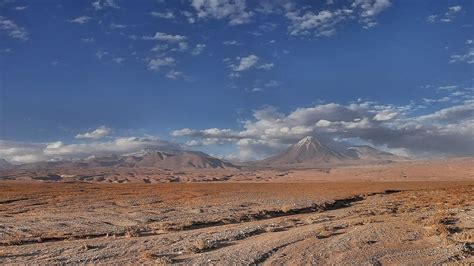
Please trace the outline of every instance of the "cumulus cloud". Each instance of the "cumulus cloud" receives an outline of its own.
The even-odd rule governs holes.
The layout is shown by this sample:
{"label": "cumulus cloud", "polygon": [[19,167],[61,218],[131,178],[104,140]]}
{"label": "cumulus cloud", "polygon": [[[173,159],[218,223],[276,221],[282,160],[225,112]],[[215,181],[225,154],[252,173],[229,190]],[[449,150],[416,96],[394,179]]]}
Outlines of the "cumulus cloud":
{"label": "cumulus cloud", "polygon": [[124,29],[128,27],[128,26],[123,24],[111,23],[110,26],[111,29]]}
{"label": "cumulus cloud", "polygon": [[390,0],[355,0],[352,5],[352,7],[360,7],[361,11],[360,12],[362,17],[372,17],[377,15],[382,12],[386,9],[391,6]]}
{"label": "cumulus cloud", "polygon": [[462,6],[457,5],[455,6],[448,7],[448,9],[444,15],[434,15],[436,14],[431,15],[426,18],[426,21],[430,23],[434,23],[438,21],[446,23],[448,23],[452,21],[458,13],[462,11]]}
{"label": "cumulus cloud", "polygon": [[194,17],[193,13],[192,13],[188,11],[182,11],[181,14],[187,18],[188,23],[192,24],[196,22],[196,18]]}
{"label": "cumulus cloud", "polygon": [[451,91],[459,87],[456,85],[447,85],[445,86],[440,86],[436,89],[441,90]]}
{"label": "cumulus cloud", "polygon": [[314,10],[308,10],[308,8],[294,9],[290,9],[286,14],[287,19],[291,22],[288,28],[289,35],[298,36],[307,35],[322,36],[326,37],[334,35],[337,31],[338,25],[345,21],[357,19],[363,24],[363,28],[367,29],[376,26],[377,24],[375,17],[390,7],[392,3],[388,0],[355,0],[350,7],[336,9]]}
{"label": "cumulus cloud", "polygon": [[179,145],[173,144],[154,137],[121,137],[108,141],[94,141],[85,143],[73,144],[67,144],[61,141],[46,143],[33,143],[6,141],[0,140],[0,158],[4,158],[12,163],[28,163],[42,161],[72,159],[85,158],[91,156],[104,156],[112,154],[124,154],[141,150],[147,148],[153,148],[163,150],[173,150],[180,149]]}
{"label": "cumulus cloud", "polygon": [[274,67],[274,63],[267,63],[257,66],[258,69],[270,70],[271,69]]}
{"label": "cumulus cloud", "polygon": [[241,45],[243,44],[235,40],[230,40],[232,41],[223,41],[222,44],[228,46],[236,46]]}
{"label": "cumulus cloud", "polygon": [[294,36],[315,34],[317,36],[328,36],[333,35],[336,31],[336,25],[351,15],[353,11],[349,9],[342,10],[338,10],[334,11],[324,10],[318,12],[310,11],[302,11],[298,10],[286,13],[286,17],[290,20],[290,25],[288,28],[289,34]]}
{"label": "cumulus cloud", "polygon": [[28,33],[25,28],[18,26],[14,21],[4,18],[6,17],[0,16],[0,30],[5,32],[8,36],[14,39],[17,39],[21,41],[25,41],[29,40]]}
{"label": "cumulus cloud", "polygon": [[[168,68],[167,71],[168,71],[165,75],[167,78],[174,79],[184,76],[182,72],[174,69],[170,69],[170,67],[174,67],[177,63],[174,56],[170,56],[170,52],[183,52],[188,50],[189,46],[187,42],[187,37],[179,34],[174,35],[161,32],[157,32],[152,36],[143,36],[142,38],[145,40],[150,40],[159,42],[150,50],[157,54],[152,58],[146,58],[147,65],[147,69],[155,71],[160,71],[164,68]],[[192,49],[191,54],[194,55],[198,55],[205,49],[206,45],[204,44],[198,44]]]}
{"label": "cumulus cloud", "polygon": [[167,78],[172,79],[177,79],[183,75],[184,74],[180,71],[174,70],[170,70],[166,75]]}
{"label": "cumulus cloud", "polygon": [[455,63],[464,62],[469,64],[473,64],[474,62],[474,48],[470,47],[468,50],[465,54],[459,54],[451,55],[450,58],[450,63]]}
{"label": "cumulus cloud", "polygon": [[17,6],[13,9],[17,11],[22,11],[27,9],[29,7],[27,6]]}
{"label": "cumulus cloud", "polygon": [[186,40],[186,36],[178,35],[172,35],[160,32],[156,32],[154,36],[144,36],[143,39],[146,40],[153,40],[169,42],[181,42]]}
{"label": "cumulus cloud", "polygon": [[259,59],[259,57],[255,55],[250,55],[245,57],[239,58],[239,63],[236,65],[232,65],[232,69],[235,71],[239,71],[238,72],[247,70],[251,68],[256,65]]}
{"label": "cumulus cloud", "polygon": [[[241,72],[246,71],[253,68],[259,69],[268,70],[272,69],[274,65],[273,63],[264,63],[259,65],[258,63],[261,59],[259,57],[253,54],[250,55],[245,57],[238,57],[236,58],[237,62],[235,63],[230,64],[230,68],[235,72]],[[236,77],[240,77],[239,73],[232,73],[231,76]],[[224,62],[230,62],[231,60],[229,59],[225,59]]]}
{"label": "cumulus cloud", "polygon": [[387,121],[393,119],[397,114],[397,112],[390,110],[384,110],[378,113],[374,116],[374,120],[379,121]]}
{"label": "cumulus cloud", "polygon": [[253,118],[242,122],[243,129],[239,131],[215,128],[199,130],[187,128],[171,132],[171,135],[178,137],[187,137],[197,141],[204,139],[214,139],[235,144],[239,156],[243,159],[254,159],[272,155],[305,136],[312,135],[328,139],[350,141],[356,139],[372,145],[394,150],[403,150],[415,156],[466,156],[474,154],[474,100],[466,100],[457,105],[428,114],[416,116],[412,114],[418,107],[413,103],[405,106],[387,105],[382,105],[372,102],[360,102],[344,105],[333,103],[316,105],[312,107],[299,108],[287,114],[279,112],[275,107],[268,107],[254,111]]}
{"label": "cumulus cloud", "polygon": [[125,62],[125,59],[121,57],[115,57],[111,59],[113,60],[112,61],[120,65],[124,63],[122,62]]}
{"label": "cumulus cloud", "polygon": [[429,15],[426,19],[427,22],[432,23],[436,22],[436,20],[438,16],[436,15]]}
{"label": "cumulus cloud", "polygon": [[96,40],[94,38],[90,37],[88,38],[82,38],[81,40],[86,43],[92,43]]}
{"label": "cumulus cloud", "polygon": [[96,53],[96,57],[99,59],[101,59],[105,56],[109,54],[107,51],[98,50]]}
{"label": "cumulus cloud", "polygon": [[195,130],[187,128],[183,128],[185,129],[176,130],[171,132],[172,137],[173,136],[191,136],[205,138],[240,138],[239,132],[235,132],[229,129],[223,129],[213,128],[202,130]]}
{"label": "cumulus cloud", "polygon": [[235,25],[250,23],[253,13],[249,11],[246,11],[246,0],[192,0],[191,4],[197,13],[197,17],[200,18],[228,19],[230,25]]}
{"label": "cumulus cloud", "polygon": [[109,135],[111,133],[111,129],[104,126],[101,126],[96,129],[90,132],[87,132],[79,134],[76,135],[75,138],[80,139],[99,139]]}
{"label": "cumulus cloud", "polygon": [[449,7],[447,12],[445,14],[444,18],[443,18],[439,21],[446,22],[451,22],[451,21],[455,16],[458,13],[462,10],[462,7],[458,5],[457,6],[453,6]]}
{"label": "cumulus cloud", "polygon": [[197,44],[192,51],[192,55],[196,56],[202,53],[206,47],[206,44]]}
{"label": "cumulus cloud", "polygon": [[148,69],[151,70],[158,71],[163,67],[167,66],[171,66],[175,65],[176,61],[174,58],[170,57],[166,57],[162,58],[158,58],[150,59],[148,62]]}
{"label": "cumulus cloud", "polygon": [[101,10],[105,9],[110,8],[118,9],[119,7],[115,2],[114,0],[97,0],[92,2],[92,7],[96,10]]}
{"label": "cumulus cloud", "polygon": [[427,98],[422,98],[423,101],[428,104],[435,103],[440,103],[447,102],[451,101],[451,98],[447,96],[439,98],[435,99]]}
{"label": "cumulus cloud", "polygon": [[152,16],[164,19],[174,19],[175,17],[174,13],[170,11],[164,12],[156,12],[154,11],[150,13]]}
{"label": "cumulus cloud", "polygon": [[144,41],[145,40],[154,40],[160,42],[151,49],[152,51],[157,52],[177,51],[180,52],[184,51],[188,49],[188,44],[186,41],[186,36],[180,35],[173,35],[160,32],[156,32],[154,36],[143,36]]}
{"label": "cumulus cloud", "polygon": [[88,16],[84,15],[85,16],[81,16],[70,20],[68,21],[72,23],[76,23],[80,25],[81,25],[85,24],[91,20],[92,19]]}

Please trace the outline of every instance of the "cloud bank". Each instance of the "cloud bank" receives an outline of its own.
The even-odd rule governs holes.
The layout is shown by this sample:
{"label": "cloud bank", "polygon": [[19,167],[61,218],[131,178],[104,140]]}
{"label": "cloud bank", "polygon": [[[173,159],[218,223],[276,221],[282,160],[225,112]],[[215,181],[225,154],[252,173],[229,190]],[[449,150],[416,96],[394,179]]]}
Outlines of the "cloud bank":
{"label": "cloud bank", "polygon": [[470,156],[474,155],[474,99],[462,93],[463,100],[458,104],[430,113],[422,115],[414,115],[421,107],[413,103],[404,106],[384,105],[373,102],[358,102],[345,105],[335,103],[331,103],[299,108],[287,114],[280,112],[275,107],[267,107],[253,111],[253,118],[242,122],[243,129],[239,131],[228,129],[213,128],[201,130],[187,128],[172,131],[171,135],[177,137],[188,137],[188,142],[191,146],[230,143],[237,145],[238,154],[233,155],[243,160],[261,158],[272,155],[305,136],[314,135],[342,142],[369,144],[404,155],[419,157]]}
{"label": "cloud bank", "polygon": [[167,142],[154,137],[118,137],[111,140],[105,141],[93,141],[84,143],[68,144],[61,141],[46,143],[37,143],[8,141],[0,140],[0,157],[5,159],[12,163],[18,164],[45,161],[84,158],[91,156],[103,156],[113,154],[123,154],[137,151],[146,148],[155,148],[164,150],[169,149],[181,149],[178,145]]}

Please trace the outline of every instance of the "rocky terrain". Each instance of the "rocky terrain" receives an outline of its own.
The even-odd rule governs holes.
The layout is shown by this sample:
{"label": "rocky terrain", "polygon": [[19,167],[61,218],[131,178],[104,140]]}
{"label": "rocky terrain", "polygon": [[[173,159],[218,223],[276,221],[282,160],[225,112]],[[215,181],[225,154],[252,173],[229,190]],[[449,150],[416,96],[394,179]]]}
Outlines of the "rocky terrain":
{"label": "rocky terrain", "polygon": [[247,183],[171,184],[155,185],[139,184],[117,185],[96,185],[84,183],[25,184],[7,183],[0,188],[0,264],[106,263],[203,264],[348,264],[468,264],[473,262],[474,222],[474,181],[454,182],[391,182],[299,183],[269,183],[263,184]]}
{"label": "rocky terrain", "polygon": [[159,183],[182,182],[330,182],[353,181],[425,181],[474,179],[474,158],[459,158],[455,159],[423,161],[378,162],[371,164],[328,166],[308,169],[302,168],[264,168],[242,167],[208,168],[181,168],[177,170],[157,167],[105,166],[85,167],[65,165],[48,168],[16,168],[0,171],[0,181],[49,183],[50,182],[82,182],[105,183]]}
{"label": "rocky terrain", "polygon": [[152,264],[224,264],[241,265],[258,264],[273,265],[328,264],[332,265],[433,264],[473,264],[474,236],[474,158],[462,158],[431,160],[412,160],[366,146],[351,147],[342,151],[332,148],[315,138],[307,137],[277,155],[262,161],[238,165],[196,151],[146,149],[134,153],[70,160],[13,165],[4,160],[0,163],[0,264],[77,264],[90,263],[123,264],[137,263]]}

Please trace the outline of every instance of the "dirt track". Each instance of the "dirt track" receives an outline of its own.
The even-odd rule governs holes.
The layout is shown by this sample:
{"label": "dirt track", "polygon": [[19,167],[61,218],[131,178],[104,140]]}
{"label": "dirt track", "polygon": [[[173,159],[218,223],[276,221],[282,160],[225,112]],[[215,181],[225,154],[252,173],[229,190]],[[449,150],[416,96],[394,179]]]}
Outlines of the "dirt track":
{"label": "dirt track", "polygon": [[460,182],[385,182],[287,183],[244,183],[172,184],[154,185],[138,184],[116,185],[84,184],[2,184],[0,191],[0,263],[74,263],[93,262],[114,263],[140,261],[145,262],[216,264],[283,263],[364,264],[397,263],[410,264],[472,261],[474,234],[474,181]]}

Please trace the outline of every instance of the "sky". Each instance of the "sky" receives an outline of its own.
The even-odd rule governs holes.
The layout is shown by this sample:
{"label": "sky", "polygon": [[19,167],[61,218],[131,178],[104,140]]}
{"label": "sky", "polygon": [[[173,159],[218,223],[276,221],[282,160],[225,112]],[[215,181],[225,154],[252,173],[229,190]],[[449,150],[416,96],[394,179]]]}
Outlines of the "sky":
{"label": "sky", "polygon": [[130,152],[149,147],[200,150],[224,159],[240,161],[264,158],[278,152],[305,136],[311,135],[350,145],[368,145],[397,154],[419,158],[473,156],[474,150],[474,2],[470,0],[421,1],[403,0],[324,0],[319,1],[277,0],[150,0],[136,1],[114,0],[46,0],[42,1],[0,0],[0,157],[13,163],[82,158],[93,155]]}

